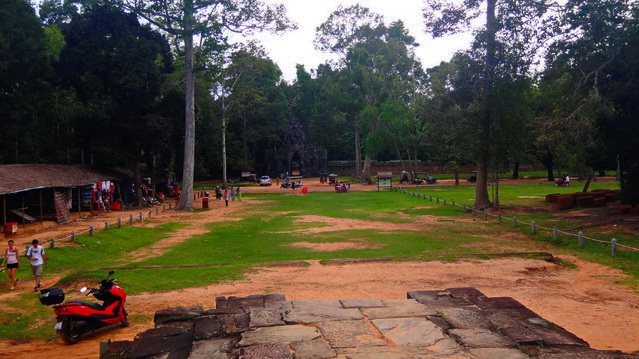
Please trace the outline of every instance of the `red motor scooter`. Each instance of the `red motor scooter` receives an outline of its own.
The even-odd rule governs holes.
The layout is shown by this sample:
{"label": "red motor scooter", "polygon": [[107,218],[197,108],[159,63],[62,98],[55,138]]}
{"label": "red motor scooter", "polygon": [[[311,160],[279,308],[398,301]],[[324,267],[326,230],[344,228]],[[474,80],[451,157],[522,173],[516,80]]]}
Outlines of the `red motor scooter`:
{"label": "red motor scooter", "polygon": [[[115,278],[110,278],[115,272],[110,271],[106,279],[102,280],[99,288],[89,288],[86,296],[92,295],[97,299],[103,302],[102,304],[85,302],[80,300],[73,300],[63,303],[65,295],[61,288],[42,289],[40,293],[40,302],[45,305],[53,305],[53,309],[57,317],[54,329],[66,344],[74,344],[80,341],[80,335],[111,325],[120,323],[124,326],[129,326],[128,315],[124,307],[126,300],[126,292],[115,283]],[[86,287],[79,290],[84,293],[87,289]]]}

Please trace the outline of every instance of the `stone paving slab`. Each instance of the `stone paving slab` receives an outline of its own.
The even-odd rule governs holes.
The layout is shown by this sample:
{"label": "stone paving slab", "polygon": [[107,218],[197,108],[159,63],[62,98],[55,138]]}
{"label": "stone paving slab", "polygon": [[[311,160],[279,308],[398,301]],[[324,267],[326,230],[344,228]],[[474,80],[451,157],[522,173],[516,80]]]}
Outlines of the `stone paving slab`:
{"label": "stone paving slab", "polygon": [[250,311],[249,316],[250,320],[249,327],[254,328],[259,327],[274,326],[283,325],[285,324],[282,318],[282,314],[281,310],[274,308],[255,308]]}
{"label": "stone paving slab", "polygon": [[192,330],[187,330],[179,328],[165,327],[152,329],[143,333],[137,339],[129,358],[134,359],[141,359],[151,357],[158,354],[170,354],[174,356],[186,357],[191,350],[193,339],[193,335]]}
{"label": "stone paving slab", "polygon": [[478,307],[470,307],[446,308],[441,309],[441,313],[445,319],[452,327],[462,329],[478,328],[491,329],[495,327],[493,323],[488,319],[486,318],[485,314]]}
{"label": "stone paving slab", "polygon": [[299,302],[294,308],[286,312],[283,318],[284,322],[289,323],[301,323],[308,324],[320,322],[328,320],[349,320],[363,319],[363,313],[358,309],[354,308],[346,309],[341,307],[335,307],[331,305],[321,305],[316,307],[311,305],[299,305]]}
{"label": "stone paving slab", "polygon": [[384,337],[392,342],[399,347],[404,346],[413,346],[420,345],[429,346],[434,344],[440,340],[446,338],[442,329],[437,326],[425,318],[417,317],[401,318],[378,319],[372,320],[373,325],[379,330]]}
{"label": "stone paving slab", "polygon": [[340,320],[338,321],[327,321],[319,323],[318,327],[324,337],[334,349],[342,348],[365,347],[379,347],[386,346],[387,342],[370,322],[363,320]]}
{"label": "stone paving slab", "polygon": [[232,341],[228,339],[213,339],[211,340],[204,340],[194,341],[188,359],[230,359],[230,350],[232,347]]}
{"label": "stone paving slab", "polygon": [[215,300],[219,307],[207,310],[197,307],[167,309],[156,312],[156,328],[141,333],[132,341],[120,341],[111,343],[101,358],[106,359],[266,359],[550,359],[639,359],[639,355],[593,349],[582,339],[528,309],[515,299],[506,297],[489,298],[477,289],[463,287],[439,290],[409,291],[404,300],[361,299],[288,301],[282,294],[255,295],[244,297],[219,297]]}
{"label": "stone paving slab", "polygon": [[384,306],[376,308],[362,308],[361,311],[364,315],[370,319],[406,317],[418,316],[425,317],[429,315],[436,315],[436,310],[417,302],[417,301],[410,299],[409,300],[393,301],[383,301]]}
{"label": "stone paving slab", "polygon": [[619,351],[600,351],[585,347],[563,346],[555,346],[551,347],[541,346],[527,346],[523,348],[536,359],[637,359],[639,356],[630,354],[625,354]]}
{"label": "stone paving slab", "polygon": [[346,299],[340,301],[344,308],[373,308],[384,307],[384,301],[377,299]]}
{"label": "stone paving slab", "polygon": [[468,351],[478,359],[529,359],[529,356],[516,349],[502,348],[472,348]]}
{"label": "stone paving slab", "polygon": [[328,359],[336,357],[336,353],[326,341],[321,338],[315,338],[317,339],[308,340],[297,342],[292,342],[290,345],[293,350],[295,354],[295,359]]}
{"label": "stone paving slab", "polygon": [[320,334],[317,328],[311,326],[295,325],[282,325],[282,326],[258,328],[254,330],[244,332],[239,343],[240,346],[246,346],[258,343],[287,343],[308,340],[312,340],[318,338]]}
{"label": "stone paving slab", "polygon": [[515,346],[515,342],[509,338],[487,329],[478,328],[476,329],[453,329],[449,331],[450,335],[459,343],[464,346],[472,348],[488,348],[511,347]]}
{"label": "stone paving slab", "polygon": [[405,351],[398,348],[386,347],[377,347],[373,348],[369,347],[361,347],[359,348],[340,348],[336,350],[338,359],[405,359],[410,358],[410,354]]}
{"label": "stone paving slab", "polygon": [[209,339],[220,336],[223,333],[221,321],[215,316],[202,316],[195,320],[193,324],[194,334],[194,340]]}
{"label": "stone paving slab", "polygon": [[468,306],[474,305],[470,298],[485,297],[482,293],[473,288],[454,288],[441,291],[412,291],[407,293],[407,297],[410,299],[414,299],[419,302],[431,308],[439,309],[440,308]]}
{"label": "stone paving slab", "polygon": [[280,343],[267,343],[263,344],[258,344],[247,347],[244,347],[240,349],[239,359],[294,359],[294,357],[287,345]]}
{"label": "stone paving slab", "polygon": [[496,297],[492,298],[482,297],[476,298],[471,298],[471,301],[481,309],[490,309],[513,308],[524,308],[525,306],[519,302],[512,298],[508,297]]}
{"label": "stone paving slab", "polygon": [[342,309],[344,308],[341,301],[337,300],[307,300],[301,301],[297,300],[291,302],[294,309],[309,309],[325,308]]}

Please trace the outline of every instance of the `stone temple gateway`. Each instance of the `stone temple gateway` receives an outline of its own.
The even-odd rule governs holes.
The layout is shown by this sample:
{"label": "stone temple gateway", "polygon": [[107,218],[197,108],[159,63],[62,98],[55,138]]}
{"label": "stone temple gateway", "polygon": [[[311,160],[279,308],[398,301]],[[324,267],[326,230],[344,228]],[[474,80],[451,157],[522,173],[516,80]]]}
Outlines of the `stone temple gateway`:
{"label": "stone temple gateway", "polygon": [[327,153],[326,149],[319,149],[315,147],[306,140],[306,135],[302,125],[298,118],[292,118],[290,121],[291,129],[291,134],[285,140],[286,146],[283,152],[285,157],[280,158],[279,168],[284,168],[288,171],[290,175],[307,177],[314,176],[327,171]]}

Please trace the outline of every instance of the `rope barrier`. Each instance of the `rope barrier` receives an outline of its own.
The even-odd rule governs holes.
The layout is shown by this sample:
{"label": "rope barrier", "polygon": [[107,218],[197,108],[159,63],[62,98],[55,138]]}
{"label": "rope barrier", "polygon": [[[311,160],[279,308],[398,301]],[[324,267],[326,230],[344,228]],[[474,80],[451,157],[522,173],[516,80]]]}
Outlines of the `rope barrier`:
{"label": "rope barrier", "polygon": [[[553,233],[553,238],[556,240],[559,234],[576,237],[579,241],[579,246],[583,247],[583,239],[602,244],[613,246],[612,255],[615,256],[617,248],[622,248],[634,251],[639,251],[639,248],[621,244],[614,238],[609,241],[602,240],[584,236],[581,231],[577,234],[560,230],[556,227],[552,228],[545,227],[538,224],[533,221],[529,222],[522,221],[514,216],[511,218],[503,216],[500,214],[493,214],[489,213],[485,210],[480,211],[468,206],[465,204],[459,205],[453,200],[451,200],[451,205],[463,208],[463,213],[472,212],[472,215],[481,214],[486,221],[487,216],[496,217],[499,224],[504,219],[511,221],[513,227],[518,227],[519,225],[523,225],[531,227],[532,233],[536,233],[540,230],[548,231]],[[398,191],[402,193],[406,193],[406,189],[401,188],[393,188],[393,190]],[[426,198],[427,194],[425,192],[422,197]],[[437,203],[439,203],[439,198],[437,198]],[[444,205],[446,205],[446,200],[444,200]]]}
{"label": "rope barrier", "polygon": [[[54,243],[69,242],[67,241],[74,242],[77,236],[88,233],[91,237],[97,229],[90,225],[88,229],[78,232],[73,232],[68,236],[57,239],[53,237],[46,240],[49,244],[49,247],[52,248],[56,245]],[[122,223],[121,218],[117,218],[116,222],[109,223],[108,221],[104,223],[104,230],[110,230],[112,224],[117,226],[114,228],[120,228]],[[145,215],[141,212],[139,212],[136,221],[144,224],[144,219]],[[146,214],[146,218],[150,220],[152,213],[152,209],[149,209]],[[20,256],[26,254],[27,249],[19,252]],[[133,225],[135,221],[131,221],[130,224]],[[27,244],[27,248],[30,246]]]}

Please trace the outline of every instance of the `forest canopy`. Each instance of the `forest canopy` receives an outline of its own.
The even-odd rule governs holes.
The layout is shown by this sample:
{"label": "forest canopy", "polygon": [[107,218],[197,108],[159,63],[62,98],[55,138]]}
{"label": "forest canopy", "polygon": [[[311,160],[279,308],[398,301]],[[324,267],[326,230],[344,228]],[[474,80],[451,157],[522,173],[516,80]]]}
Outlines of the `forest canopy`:
{"label": "forest canopy", "polygon": [[[609,169],[618,172],[624,203],[639,204],[639,116],[639,55],[638,1],[600,0],[558,2],[542,0],[423,1],[424,30],[436,38],[460,31],[473,31],[472,47],[431,68],[424,68],[414,53],[419,45],[401,20],[386,24],[382,16],[361,5],[337,8],[317,30],[314,47],[334,56],[314,69],[297,66],[297,78],[289,83],[258,42],[244,41],[233,43],[229,39],[259,31],[283,32],[295,28],[282,5],[262,2],[199,0],[158,2],[170,7],[160,16],[157,2],[46,0],[35,9],[27,0],[0,0],[0,110],[4,132],[0,139],[0,163],[95,164],[136,169],[144,163],[156,178],[178,178],[187,181],[236,177],[245,170],[273,176],[289,170],[294,156],[315,156],[323,161],[354,161],[351,174],[364,180],[370,177],[371,160],[398,160],[410,171],[420,160],[455,172],[464,166],[478,166],[476,207],[491,206],[483,190],[489,177],[527,165],[546,168],[549,181],[565,172],[588,180]],[[470,29],[468,25],[479,20],[485,25]]]}

